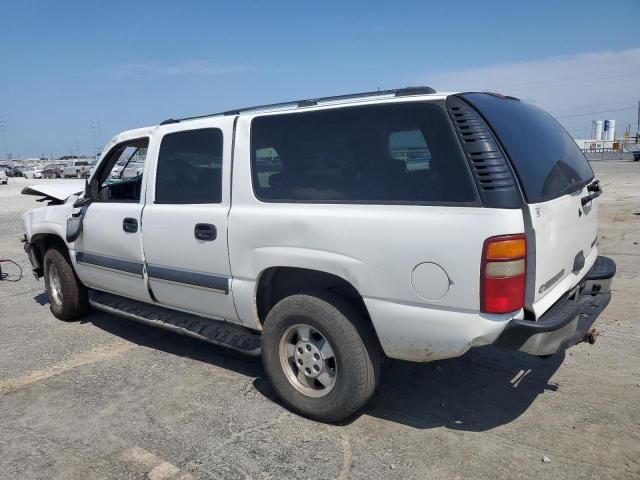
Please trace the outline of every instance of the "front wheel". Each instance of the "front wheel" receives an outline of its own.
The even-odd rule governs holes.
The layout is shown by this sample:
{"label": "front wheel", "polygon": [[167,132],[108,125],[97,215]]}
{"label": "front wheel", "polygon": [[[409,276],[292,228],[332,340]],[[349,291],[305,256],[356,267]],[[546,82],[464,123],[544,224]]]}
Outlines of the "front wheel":
{"label": "front wheel", "polygon": [[338,422],[351,416],[369,400],[376,388],[380,369],[380,355],[373,330],[357,309],[340,297],[324,292],[294,295],[281,300],[268,314],[263,331],[262,357],[266,372],[277,394],[291,409],[304,416],[324,422]]}
{"label": "front wheel", "polygon": [[60,249],[53,247],[46,251],[44,258],[44,273],[45,287],[49,297],[51,312],[59,319],[67,321],[75,319],[85,314],[88,308],[87,290],[77,278],[67,257]]}

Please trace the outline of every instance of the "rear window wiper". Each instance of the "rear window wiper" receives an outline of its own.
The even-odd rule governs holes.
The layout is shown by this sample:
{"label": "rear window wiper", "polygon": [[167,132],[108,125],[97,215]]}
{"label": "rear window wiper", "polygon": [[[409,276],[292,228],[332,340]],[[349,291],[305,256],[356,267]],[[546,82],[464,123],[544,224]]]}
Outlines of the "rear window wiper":
{"label": "rear window wiper", "polygon": [[592,193],[586,196],[581,198],[581,204],[584,206],[591,202],[594,199],[598,197],[602,194],[602,189],[601,189],[599,180],[595,180],[587,186],[587,190]]}

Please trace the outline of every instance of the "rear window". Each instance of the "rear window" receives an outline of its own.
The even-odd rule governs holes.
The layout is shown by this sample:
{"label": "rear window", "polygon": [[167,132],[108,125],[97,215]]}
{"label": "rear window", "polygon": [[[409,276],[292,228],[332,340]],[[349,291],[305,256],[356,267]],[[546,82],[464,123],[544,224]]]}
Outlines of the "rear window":
{"label": "rear window", "polygon": [[316,203],[370,203],[469,204],[476,201],[477,194],[464,158],[449,125],[445,112],[437,105],[421,103],[399,103],[388,105],[366,106],[258,117],[252,121],[252,169],[254,190],[258,198],[265,201],[292,201]]}
{"label": "rear window", "polygon": [[593,172],[588,162],[574,140],[552,116],[536,106],[520,101],[489,94],[464,94],[465,99],[471,102],[487,120],[510,158],[520,181],[528,202],[535,203],[546,201],[578,190],[593,179]]}

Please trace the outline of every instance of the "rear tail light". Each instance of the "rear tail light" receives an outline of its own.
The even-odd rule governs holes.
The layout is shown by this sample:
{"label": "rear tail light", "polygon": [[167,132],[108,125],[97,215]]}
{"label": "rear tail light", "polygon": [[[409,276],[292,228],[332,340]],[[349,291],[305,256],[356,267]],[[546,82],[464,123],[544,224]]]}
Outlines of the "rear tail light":
{"label": "rear tail light", "polygon": [[506,313],[516,311],[522,308],[524,303],[526,280],[526,238],[524,234],[491,237],[484,242],[481,266],[481,311],[485,313]]}

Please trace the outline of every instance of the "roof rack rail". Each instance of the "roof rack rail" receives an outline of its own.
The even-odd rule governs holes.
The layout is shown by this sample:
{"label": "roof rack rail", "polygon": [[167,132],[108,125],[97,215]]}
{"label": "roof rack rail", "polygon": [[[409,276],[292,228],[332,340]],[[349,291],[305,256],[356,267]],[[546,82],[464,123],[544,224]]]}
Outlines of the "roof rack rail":
{"label": "roof rack rail", "polygon": [[433,88],[424,86],[417,86],[415,87],[407,87],[397,90],[395,94],[396,97],[408,96],[415,95],[432,94],[437,93]]}
{"label": "roof rack rail", "polygon": [[308,99],[267,104],[236,109],[210,114],[165,120],[160,125],[175,123],[185,121],[205,118],[222,115],[227,116],[234,115],[238,115],[245,112],[279,108],[288,106],[300,108],[318,105],[319,103],[323,102],[347,100],[370,97],[395,95],[397,97],[431,94],[438,93],[433,88],[425,86],[416,86],[397,89],[380,90],[356,93],[331,96]]}

